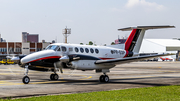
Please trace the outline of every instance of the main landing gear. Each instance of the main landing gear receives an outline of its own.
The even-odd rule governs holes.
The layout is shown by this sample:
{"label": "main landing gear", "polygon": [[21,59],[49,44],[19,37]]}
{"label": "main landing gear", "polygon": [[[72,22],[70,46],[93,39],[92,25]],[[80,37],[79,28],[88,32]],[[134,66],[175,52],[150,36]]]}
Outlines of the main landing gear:
{"label": "main landing gear", "polygon": [[105,82],[105,83],[109,82],[109,79],[108,74],[107,76],[105,72],[103,76],[102,74],[99,78],[100,83],[101,82]]}
{"label": "main landing gear", "polygon": [[59,78],[58,74],[51,74],[50,76],[50,80],[58,80]]}

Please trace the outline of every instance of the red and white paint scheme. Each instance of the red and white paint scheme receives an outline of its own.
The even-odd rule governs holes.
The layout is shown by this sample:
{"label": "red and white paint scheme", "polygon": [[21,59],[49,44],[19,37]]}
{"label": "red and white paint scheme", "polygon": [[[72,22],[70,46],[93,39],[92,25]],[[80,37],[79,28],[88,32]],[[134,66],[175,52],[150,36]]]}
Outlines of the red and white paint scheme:
{"label": "red and white paint scheme", "polygon": [[107,46],[103,46],[83,45],[73,44],[55,43],[48,46],[45,50],[30,54],[24,57],[20,60],[22,65],[25,69],[25,76],[22,81],[26,84],[30,83],[30,78],[26,75],[28,75],[28,69],[37,68],[39,68],[50,69],[54,71],[54,74],[51,74],[50,79],[53,80],[58,80],[59,76],[58,77],[57,71],[61,71],[61,73],[63,73],[62,69],[64,68],[80,70],[86,71],[87,70],[95,70],[97,74],[98,73],[101,72],[105,75],[101,75],[99,79],[101,83],[102,82],[109,82],[109,78],[106,74],[111,71],[109,69],[114,67],[118,64],[120,64],[132,62],[146,59],[164,56],[169,55],[167,54],[160,54],[144,56],[137,56],[144,36],[145,31],[150,29],[169,28],[174,28],[174,26],[139,26],[135,27],[131,27],[119,29],[118,30],[124,31],[128,31],[132,30],[132,31],[124,45],[122,44]]}
{"label": "red and white paint scheme", "polygon": [[173,58],[171,57],[161,57],[159,58],[163,61],[173,61]]}

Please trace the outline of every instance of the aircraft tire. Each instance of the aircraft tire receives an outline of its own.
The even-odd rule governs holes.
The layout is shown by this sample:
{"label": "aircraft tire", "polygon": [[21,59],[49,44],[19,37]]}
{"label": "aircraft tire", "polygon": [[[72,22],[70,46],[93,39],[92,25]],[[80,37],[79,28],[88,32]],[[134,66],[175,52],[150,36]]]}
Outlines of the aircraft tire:
{"label": "aircraft tire", "polygon": [[109,78],[106,74],[104,77],[104,82],[107,82],[105,83],[109,82]]}
{"label": "aircraft tire", "polygon": [[104,75],[101,75],[99,78],[100,83],[101,82],[104,82]]}
{"label": "aircraft tire", "polygon": [[24,76],[22,80],[24,84],[28,84],[30,82],[30,78],[28,76]]}
{"label": "aircraft tire", "polygon": [[50,80],[54,80],[54,75],[56,74],[51,74],[50,76]]}
{"label": "aircraft tire", "polygon": [[59,78],[58,74],[54,74],[54,80],[58,80]]}

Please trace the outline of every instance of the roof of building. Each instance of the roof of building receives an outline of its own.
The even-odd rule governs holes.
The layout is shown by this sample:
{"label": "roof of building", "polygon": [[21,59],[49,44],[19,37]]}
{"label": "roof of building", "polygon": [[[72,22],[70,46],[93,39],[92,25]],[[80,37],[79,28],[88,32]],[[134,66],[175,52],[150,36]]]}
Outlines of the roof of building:
{"label": "roof of building", "polygon": [[180,47],[180,41],[175,39],[144,39],[146,40],[160,45],[165,46],[178,47]]}

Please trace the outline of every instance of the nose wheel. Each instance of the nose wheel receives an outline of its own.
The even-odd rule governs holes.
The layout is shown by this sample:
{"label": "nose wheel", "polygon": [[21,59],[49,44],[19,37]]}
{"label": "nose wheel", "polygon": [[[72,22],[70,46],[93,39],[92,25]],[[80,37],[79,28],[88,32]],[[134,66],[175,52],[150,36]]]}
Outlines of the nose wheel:
{"label": "nose wheel", "polygon": [[27,64],[23,67],[25,68],[25,72],[24,75],[26,75],[22,78],[22,82],[25,84],[28,84],[30,82],[30,78],[28,76],[28,69],[29,65]]}
{"label": "nose wheel", "polygon": [[30,78],[28,76],[24,76],[22,80],[22,81],[24,84],[28,84],[30,82]]}
{"label": "nose wheel", "polygon": [[105,83],[109,82],[109,78],[108,75],[101,75],[99,78],[100,83],[101,82],[105,82]]}

